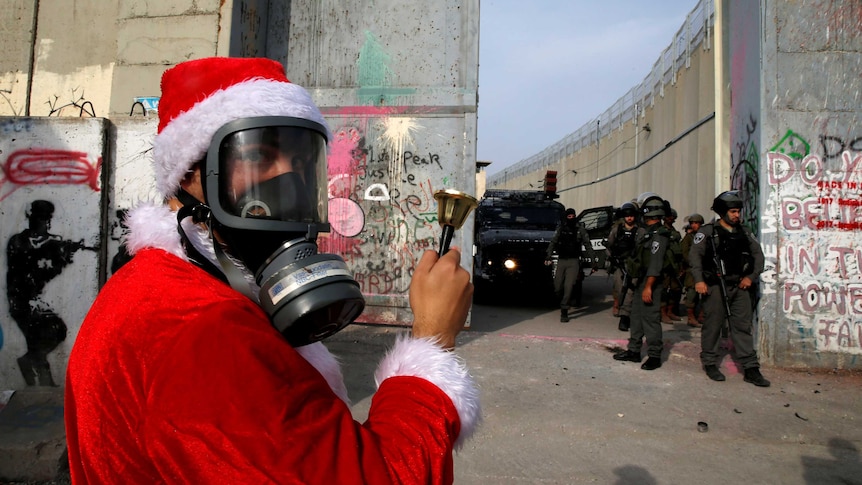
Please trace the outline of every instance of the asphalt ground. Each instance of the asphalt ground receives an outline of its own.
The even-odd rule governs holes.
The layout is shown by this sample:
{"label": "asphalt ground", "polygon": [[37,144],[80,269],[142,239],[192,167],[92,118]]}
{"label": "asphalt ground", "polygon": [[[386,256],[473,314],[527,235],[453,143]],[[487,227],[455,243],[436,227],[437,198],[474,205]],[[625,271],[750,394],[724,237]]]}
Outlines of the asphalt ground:
{"label": "asphalt ground", "polygon": [[[728,381],[715,383],[705,376],[698,361],[700,331],[682,323],[663,325],[665,345],[662,368],[645,372],[637,363],[613,361],[612,353],[624,347],[628,333],[617,331],[617,319],[611,315],[611,281],[603,272],[585,278],[583,306],[573,311],[571,321],[563,324],[550,296],[521,289],[473,306],[470,327],[459,335],[457,351],[481,386],[484,420],[476,435],[455,455],[455,484],[716,484],[739,483],[766,484],[862,484],[862,374],[849,372],[761,368],[773,386],[762,389],[742,381],[742,373],[728,354],[721,364]],[[327,340],[327,346],[341,359],[356,419],[365,420],[374,389],[373,371],[401,328],[370,325],[353,325]],[[53,464],[59,455],[56,421],[52,430],[12,428],[31,437],[29,453],[50,451]],[[0,432],[9,429],[13,400],[0,416]],[[69,483],[61,470],[53,480],[29,480],[25,483]],[[8,449],[0,434],[0,459]],[[21,393],[38,403],[40,394]],[[40,403],[41,413],[57,400]],[[22,397],[15,412],[21,416]]]}

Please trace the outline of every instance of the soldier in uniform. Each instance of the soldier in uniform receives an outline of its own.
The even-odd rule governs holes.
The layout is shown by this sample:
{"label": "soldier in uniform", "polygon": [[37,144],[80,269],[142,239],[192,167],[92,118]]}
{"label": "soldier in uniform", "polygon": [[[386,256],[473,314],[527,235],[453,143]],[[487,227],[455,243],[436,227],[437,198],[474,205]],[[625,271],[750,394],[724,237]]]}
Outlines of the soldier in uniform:
{"label": "soldier in uniform", "polygon": [[668,251],[672,257],[670,259],[673,263],[673,269],[665,272],[664,279],[664,290],[661,313],[661,319],[662,323],[671,324],[682,321],[682,318],[676,314],[678,304],[682,295],[682,285],[680,279],[682,272],[682,255],[681,244],[682,236],[678,230],[673,226],[678,217],[677,211],[671,207],[669,213],[664,218],[663,222],[669,233],[669,240]]}
{"label": "soldier in uniform", "polygon": [[580,256],[583,250],[587,250],[587,255],[593,263],[593,271],[597,270],[597,261],[588,234],[583,226],[578,223],[575,210],[570,208],[565,211],[565,217],[558,227],[550,242],[547,252],[545,264],[551,264],[553,253],[558,254],[558,261],[554,279],[555,292],[561,299],[560,305],[561,311],[560,322],[569,322],[568,313],[578,280],[581,276]]}
{"label": "soldier in uniform", "polygon": [[629,259],[628,271],[636,281],[632,306],[630,336],[626,350],[614,354],[613,359],[621,361],[641,362],[642,340],[646,337],[648,358],[640,367],[645,370],[653,370],[661,367],[661,356],[663,348],[660,307],[663,290],[663,273],[667,270],[666,253],[669,240],[669,230],[660,222],[667,211],[667,204],[657,194],[648,193],[640,195],[639,204],[644,226],[638,229],[636,240],[635,256]]}
{"label": "soldier in uniform", "polygon": [[[720,359],[718,352],[721,331],[725,321],[729,323],[729,332],[736,360],[744,368],[744,381],[760,387],[770,387],[770,382],[763,377],[759,370],[759,363],[752,336],[752,284],[764,269],[764,256],[759,243],[749,229],[740,224],[743,202],[737,191],[727,191],[720,194],[714,199],[712,208],[720,217],[717,222],[703,225],[694,238],[689,255],[689,261],[696,291],[702,296],[705,316],[702,330],[700,358],[707,376],[714,381],[725,381],[725,376],[719,371]],[[723,278],[726,295],[722,295],[723,291],[720,278]]]}
{"label": "soldier in uniform", "polygon": [[[619,326],[620,331],[628,331],[630,326],[631,304],[631,287],[623,291],[625,267],[625,260],[633,255],[635,247],[635,239],[638,227],[636,221],[638,210],[634,203],[626,202],[619,207],[619,215],[622,219],[613,226],[608,236],[606,244],[606,251],[612,266],[614,279],[613,294],[614,298],[613,311],[613,316],[620,317]],[[631,284],[630,278],[626,283]]]}
{"label": "soldier in uniform", "polygon": [[703,216],[697,213],[687,216],[688,228],[681,242],[681,246],[683,258],[684,282],[684,303],[686,308],[687,320],[687,325],[698,328],[701,324],[696,315],[696,307],[698,302],[697,293],[694,287],[694,280],[690,272],[691,267],[688,261],[689,256],[694,237],[705,221]]}

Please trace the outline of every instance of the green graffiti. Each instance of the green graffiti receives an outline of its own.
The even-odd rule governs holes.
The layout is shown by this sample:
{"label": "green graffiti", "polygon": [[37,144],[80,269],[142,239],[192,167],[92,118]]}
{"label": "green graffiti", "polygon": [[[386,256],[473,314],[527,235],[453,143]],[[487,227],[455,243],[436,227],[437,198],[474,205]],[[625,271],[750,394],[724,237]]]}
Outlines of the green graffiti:
{"label": "green graffiti", "polygon": [[768,151],[781,153],[797,160],[801,160],[810,153],[810,144],[803,138],[789,129],[782,139]]}
{"label": "green graffiti", "polygon": [[357,80],[359,87],[357,94],[360,104],[367,105],[387,105],[391,106],[396,104],[394,97],[415,94],[415,88],[392,88],[395,83],[396,76],[390,65],[391,59],[372,32],[366,31],[364,44],[360,49],[356,64],[357,68]]}
{"label": "green graffiti", "polygon": [[759,151],[757,146],[753,141],[749,147],[747,158],[755,167],[759,167]]}

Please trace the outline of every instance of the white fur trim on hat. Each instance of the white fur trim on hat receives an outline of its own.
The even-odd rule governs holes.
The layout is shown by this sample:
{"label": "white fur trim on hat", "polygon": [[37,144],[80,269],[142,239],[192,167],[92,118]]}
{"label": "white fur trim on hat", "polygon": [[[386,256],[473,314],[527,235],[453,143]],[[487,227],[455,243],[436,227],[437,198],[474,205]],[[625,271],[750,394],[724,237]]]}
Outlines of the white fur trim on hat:
{"label": "white fur trim on hat", "polygon": [[456,449],[460,448],[467,439],[474,434],[481,420],[481,410],[478,386],[461,360],[453,353],[445,350],[437,344],[433,338],[414,339],[402,333],[396,340],[395,344],[381,362],[375,373],[375,380],[378,387],[385,379],[395,376],[414,376],[427,380],[442,390],[452,401],[458,413],[460,421],[460,433],[455,444]]}
{"label": "white fur trim on hat", "polygon": [[157,190],[165,197],[175,195],[182,180],[195,163],[203,159],[217,130],[227,123],[238,119],[263,116],[283,116],[294,117],[316,122],[324,126],[327,131],[327,139],[331,139],[325,120],[305,89],[295,84],[257,78],[233,85],[225,89],[217,91],[170,121],[154,139],[153,156]]}

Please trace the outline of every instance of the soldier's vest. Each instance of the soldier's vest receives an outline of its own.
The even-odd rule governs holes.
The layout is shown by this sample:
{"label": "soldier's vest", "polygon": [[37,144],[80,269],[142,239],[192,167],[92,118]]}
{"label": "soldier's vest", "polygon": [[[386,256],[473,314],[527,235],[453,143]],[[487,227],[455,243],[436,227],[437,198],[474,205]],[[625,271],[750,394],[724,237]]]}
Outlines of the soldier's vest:
{"label": "soldier's vest", "polygon": [[683,262],[683,258],[681,240],[682,238],[678,232],[665,227],[667,229],[668,237],[668,245],[666,255],[666,259],[670,264],[665,268],[671,276],[676,276],[682,270]]}
{"label": "soldier's vest", "polygon": [[715,262],[713,247],[717,249],[718,255],[724,264],[726,276],[737,278],[753,273],[754,258],[751,252],[748,231],[746,227],[740,226],[739,230],[731,232],[718,225],[709,224],[713,226],[712,241],[705,241],[706,246],[703,261],[705,277],[717,274]]}
{"label": "soldier's vest", "polygon": [[[633,254],[626,261],[627,270],[632,277],[640,279],[645,276],[650,265],[653,255],[651,249],[652,244],[657,236],[662,236],[669,240],[672,233],[667,228],[659,224],[646,228],[646,232],[642,238],[636,241],[636,245]],[[673,263],[671,260],[672,256],[669,250],[665,252],[662,273],[672,271]],[[651,228],[657,226],[655,230]]]}
{"label": "soldier's vest", "polygon": [[556,250],[561,259],[576,258],[580,256],[582,249],[582,242],[580,239],[580,226],[569,224],[563,221],[560,231],[560,236]]}
{"label": "soldier's vest", "polygon": [[635,241],[637,230],[637,226],[635,226],[631,229],[626,229],[623,223],[617,225],[615,237],[614,241],[614,245],[611,249],[611,255],[618,258],[631,254],[635,247]]}

